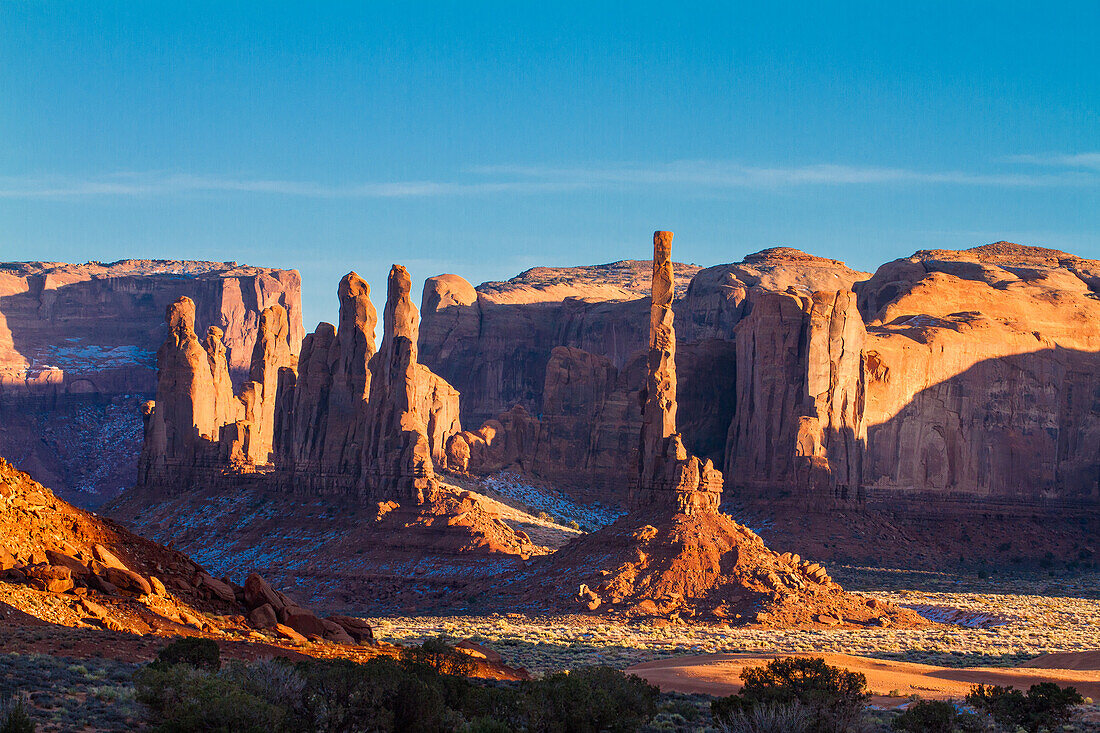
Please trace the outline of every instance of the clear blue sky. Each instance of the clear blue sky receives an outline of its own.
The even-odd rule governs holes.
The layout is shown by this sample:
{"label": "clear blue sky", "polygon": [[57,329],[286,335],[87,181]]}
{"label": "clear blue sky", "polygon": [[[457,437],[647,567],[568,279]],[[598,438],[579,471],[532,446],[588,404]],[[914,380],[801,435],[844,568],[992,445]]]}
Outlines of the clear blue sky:
{"label": "clear blue sky", "polygon": [[112,260],[127,257],[214,259],[299,269],[303,274],[307,328],[335,316],[337,279],[354,268],[381,293],[390,262],[406,263],[415,279],[452,271],[474,282],[504,278],[536,264],[573,265],[646,257],[653,229],[674,229],[676,259],[703,264],[728,263],[767,246],[789,245],[868,269],[921,248],[960,248],[1005,239],[1100,256],[1100,2],[660,3],[431,3],[31,2],[0,0],[0,260]]}

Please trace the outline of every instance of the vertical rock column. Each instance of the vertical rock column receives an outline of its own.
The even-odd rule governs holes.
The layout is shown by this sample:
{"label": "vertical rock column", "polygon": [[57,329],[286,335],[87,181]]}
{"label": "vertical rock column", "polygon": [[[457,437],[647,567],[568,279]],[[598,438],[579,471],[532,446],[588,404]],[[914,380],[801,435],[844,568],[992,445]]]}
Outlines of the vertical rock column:
{"label": "vertical rock column", "polygon": [[191,298],[181,297],[168,306],[165,317],[168,328],[167,337],[157,353],[158,381],[156,400],[143,406],[143,417],[145,424],[145,441],[139,463],[139,484],[159,483],[212,459],[216,454],[216,446],[223,423],[219,421],[219,396],[229,378],[224,359],[224,346],[219,353],[220,340],[213,333],[208,341],[209,352],[200,341],[194,331],[196,307]]}
{"label": "vertical rock column", "polygon": [[632,510],[658,509],[689,513],[700,511],[717,511],[722,488],[722,475],[711,463],[689,455],[676,428],[676,409],[675,335],[672,306],[674,291],[671,257],[672,232],[656,231],[654,235],[653,273],[651,293],[650,332],[646,387],[643,393],[643,421],[641,435],[639,476],[637,488],[632,492],[630,503]]}
{"label": "vertical rock column", "polygon": [[231,458],[236,461],[243,459],[246,464],[261,465],[270,463],[274,444],[276,400],[279,382],[279,372],[281,368],[297,369],[297,359],[291,351],[289,343],[289,324],[286,310],[280,305],[273,305],[264,309],[261,315],[260,327],[252,358],[249,382],[243,387],[239,398],[243,405],[243,419],[237,422],[237,435],[228,450]]}
{"label": "vertical rock column", "polygon": [[395,264],[390,271],[383,323],[383,340],[380,350],[371,360],[371,380],[367,422],[369,433],[364,449],[364,483],[362,487],[367,493],[392,498],[411,498],[422,503],[437,485],[427,431],[427,415],[420,415],[417,409],[418,378],[425,377],[416,369],[418,313],[410,298],[411,280],[406,268]]}

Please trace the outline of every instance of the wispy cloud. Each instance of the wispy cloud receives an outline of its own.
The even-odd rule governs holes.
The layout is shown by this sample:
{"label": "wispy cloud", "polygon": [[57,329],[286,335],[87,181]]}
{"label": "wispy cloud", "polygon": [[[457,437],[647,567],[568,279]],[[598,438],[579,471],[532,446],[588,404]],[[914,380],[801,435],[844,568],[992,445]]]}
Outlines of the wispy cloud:
{"label": "wispy cloud", "polygon": [[760,189],[815,185],[946,184],[977,186],[1050,186],[1100,182],[1095,176],[1070,173],[1035,174],[1029,173],[972,173],[961,171],[923,171],[900,168],[830,164],[784,167],[747,166],[731,162],[703,161],[680,161],[656,166],[624,165],[591,167],[491,166],[476,168],[477,172],[487,175],[509,175],[537,180],[586,181],[610,184],[664,185],[688,185],[709,188],[756,188]]}
{"label": "wispy cloud", "polygon": [[1012,162],[1073,169],[1084,169],[1100,171],[1100,152],[1086,152],[1088,153],[1065,154],[1032,154],[1011,156],[1008,160]]}
{"label": "wispy cloud", "polygon": [[193,193],[253,193],[315,198],[402,198],[473,195],[511,192],[528,193],[559,191],[577,187],[572,184],[559,182],[519,181],[476,181],[466,182],[420,181],[371,182],[347,184],[326,184],[309,181],[148,173],[121,173],[97,178],[53,177],[0,178],[0,198],[60,198],[101,196],[138,197],[166,196]]}
{"label": "wispy cloud", "polygon": [[777,189],[812,186],[945,185],[1001,187],[1038,187],[1100,184],[1100,152],[1069,155],[1024,155],[1012,157],[1011,162],[1051,167],[1059,170],[985,173],[955,170],[929,171],[903,168],[825,164],[797,166],[748,166],[734,162],[698,160],[647,165],[627,163],[586,166],[539,166],[501,165],[472,167],[454,180],[383,181],[337,184],[295,180],[170,173],[118,173],[97,177],[0,177],[0,199],[55,199],[97,197],[159,197],[192,194],[241,193],[313,198],[386,199],[553,193],[593,189],[610,190],[650,186],[664,186],[710,193],[733,189]]}

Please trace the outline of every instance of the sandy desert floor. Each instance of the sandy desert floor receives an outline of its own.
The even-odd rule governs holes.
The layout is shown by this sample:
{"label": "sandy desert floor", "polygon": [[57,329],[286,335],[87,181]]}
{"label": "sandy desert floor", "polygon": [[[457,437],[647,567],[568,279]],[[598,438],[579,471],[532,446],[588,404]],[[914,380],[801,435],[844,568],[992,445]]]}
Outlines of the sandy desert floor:
{"label": "sandy desert floor", "polygon": [[940,667],[1014,667],[1040,655],[1053,652],[1080,652],[1100,650],[1100,572],[1094,571],[1052,576],[1045,572],[998,572],[981,579],[975,574],[935,573],[837,567],[829,569],[846,588],[920,610],[934,618],[954,621],[922,629],[782,630],[720,626],[654,625],[605,623],[577,617],[531,617],[515,614],[474,617],[391,617],[374,619],[380,639],[404,643],[440,634],[487,643],[502,653],[506,662],[538,673],[603,662],[620,668],[677,656],[709,654],[745,654],[768,655],[791,653],[845,654]]}
{"label": "sandy desert floor", "polygon": [[[901,704],[914,695],[927,699],[962,699],[974,684],[993,684],[1024,689],[1043,682],[1053,682],[1063,686],[1073,685],[1082,695],[1100,699],[1100,652],[1083,652],[1064,659],[1066,664],[1093,665],[1091,669],[1068,669],[1032,667],[943,667],[841,654],[801,654],[797,656],[823,656],[828,664],[865,674],[873,705],[891,706]],[[740,673],[747,667],[761,666],[775,655],[745,654],[711,654],[675,658],[639,664],[627,669],[666,691],[724,696],[737,692],[741,688]]]}

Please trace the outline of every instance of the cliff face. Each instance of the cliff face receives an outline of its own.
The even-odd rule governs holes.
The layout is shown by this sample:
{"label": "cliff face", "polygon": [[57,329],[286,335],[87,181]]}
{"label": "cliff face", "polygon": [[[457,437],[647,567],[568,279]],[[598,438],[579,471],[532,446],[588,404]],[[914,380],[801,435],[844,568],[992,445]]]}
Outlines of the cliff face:
{"label": "cliff face", "polygon": [[868,447],[864,479],[870,490],[1016,501],[1100,499],[1100,263],[1049,250],[999,243],[961,252],[923,251],[881,267],[874,277],[858,287],[860,308],[867,323],[867,403]]}
{"label": "cliff face", "polygon": [[[650,334],[652,314],[648,297],[612,302],[575,298],[558,304],[535,298],[524,284],[508,291],[508,305],[492,303],[506,284],[490,283],[476,290],[455,275],[429,279],[425,288],[421,352],[434,368],[450,371],[463,395],[463,420],[469,426],[487,409],[509,409],[508,397],[538,420],[533,429],[527,421],[496,419],[490,429],[496,443],[517,443],[507,435],[510,427],[535,436],[513,464],[585,497],[626,504],[630,480],[622,466],[637,465],[649,350],[643,348]],[[727,470],[727,483],[738,488],[747,483],[729,469],[737,462],[759,461],[763,484],[774,485],[795,480],[795,447],[800,429],[816,458],[840,457],[842,440],[832,441],[828,431],[848,426],[829,426],[856,407],[840,405],[856,387],[815,386],[815,400],[801,397],[807,379],[830,380],[830,369],[807,367],[810,350],[817,359],[832,349],[842,351],[843,334],[830,337],[833,306],[820,303],[811,317],[814,289],[848,292],[853,283],[868,276],[837,262],[782,247],[751,255],[744,262],[703,269],[674,264],[671,314],[675,313],[677,344],[670,356],[677,376],[678,426],[687,450]],[[842,369],[847,380],[860,368],[859,334],[851,334]],[[739,405],[748,429],[750,406],[758,437],[738,439],[734,424]],[[568,270],[581,280],[580,293],[611,266]],[[798,418],[805,403],[820,404],[822,428]],[[781,430],[790,437],[790,450],[774,449],[766,437]],[[785,322],[767,316],[781,300],[791,312]],[[787,394],[748,393],[751,384],[761,389],[766,381]],[[849,417],[853,434],[846,444],[849,448],[860,438],[860,420]],[[760,302],[764,307],[751,326],[738,328]],[[514,388],[516,375],[523,375],[523,400]],[[738,337],[739,332],[755,329],[755,338]],[[480,470],[475,446],[471,470]],[[843,307],[855,311],[854,296]],[[534,299],[528,304],[519,303],[521,295]],[[751,363],[761,364],[754,377]],[[775,376],[781,364],[788,372]]]}
{"label": "cliff face", "polygon": [[[676,317],[679,424],[686,449],[723,467],[728,493],[745,498],[794,498],[807,505],[861,505],[864,500],[924,499],[1001,501],[1100,500],[1100,264],[1051,250],[1000,243],[962,252],[926,251],[882,266],[872,278],[833,261],[782,248],[750,255],[743,262],[699,270],[672,306]],[[642,424],[647,354],[635,347],[647,333],[647,299],[601,301],[592,283],[607,267],[573,269],[581,296],[559,302],[527,284],[492,283],[475,289],[455,275],[431,279],[425,286],[421,355],[431,367],[447,371],[463,394],[463,417],[468,425],[494,410],[499,416],[465,435],[468,471],[493,470],[504,462],[590,498],[627,504],[622,467],[639,461],[636,436]],[[570,277],[552,283],[557,296],[566,291]]]}
{"label": "cliff face", "polygon": [[229,263],[129,260],[108,264],[0,263],[0,424],[0,453],[76,503],[94,504],[133,484],[142,431],[137,406],[156,391],[156,353],[165,336],[164,312],[180,296],[190,297],[197,305],[195,316],[197,333],[205,335],[210,327],[217,328],[227,372],[239,384],[246,380],[263,310],[274,303],[286,308],[289,342],[295,350],[301,339],[300,277],[296,271],[247,267]]}

